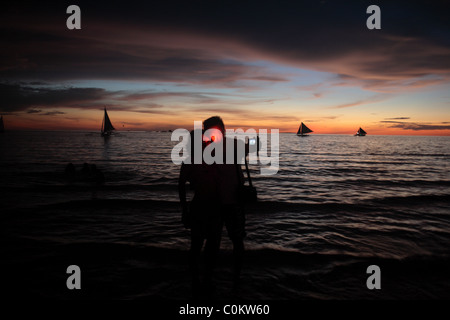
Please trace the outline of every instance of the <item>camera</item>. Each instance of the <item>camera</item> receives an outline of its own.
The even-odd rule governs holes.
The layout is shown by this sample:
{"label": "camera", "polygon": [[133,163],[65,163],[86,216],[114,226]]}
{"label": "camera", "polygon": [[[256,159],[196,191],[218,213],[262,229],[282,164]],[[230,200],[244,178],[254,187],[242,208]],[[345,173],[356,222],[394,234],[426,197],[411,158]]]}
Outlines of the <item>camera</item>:
{"label": "camera", "polygon": [[249,150],[245,153],[252,153],[256,152],[257,155],[259,155],[260,145],[259,140],[259,136],[254,136],[256,137],[249,137],[247,142],[246,143],[246,150]]}

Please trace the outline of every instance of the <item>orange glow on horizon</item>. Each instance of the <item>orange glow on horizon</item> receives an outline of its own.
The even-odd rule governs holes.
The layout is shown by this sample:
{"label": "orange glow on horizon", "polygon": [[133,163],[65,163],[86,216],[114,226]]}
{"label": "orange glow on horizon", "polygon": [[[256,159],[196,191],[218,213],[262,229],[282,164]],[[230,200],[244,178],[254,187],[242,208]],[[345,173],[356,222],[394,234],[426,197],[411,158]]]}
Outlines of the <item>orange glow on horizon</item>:
{"label": "orange glow on horizon", "polygon": [[[102,112],[94,112],[86,112],[78,118],[64,117],[64,115],[52,116],[44,116],[31,114],[19,115],[9,115],[3,116],[5,131],[12,130],[50,130],[48,131],[72,130],[101,131]],[[313,131],[312,135],[317,134],[331,134],[354,135],[360,126],[370,135],[396,135],[419,136],[450,136],[450,130],[407,130],[399,128],[389,128],[387,125],[381,126],[370,121],[370,124],[364,126],[364,121],[355,121],[355,124],[348,121],[325,121],[321,122],[315,122],[305,123]],[[128,112],[120,112],[108,111],[111,120],[117,131],[141,131],[164,130],[174,130],[178,128],[185,128],[189,130],[193,129],[194,121],[200,121],[210,116],[186,118],[178,119],[172,116],[162,115],[158,115],[156,120],[154,116],[143,115],[138,117]],[[298,129],[299,123],[272,121],[251,121],[247,120],[239,121],[235,120],[227,121],[227,117],[223,117],[227,129],[239,129],[246,130],[252,128],[257,131],[261,129],[279,129],[279,133],[296,133]]]}

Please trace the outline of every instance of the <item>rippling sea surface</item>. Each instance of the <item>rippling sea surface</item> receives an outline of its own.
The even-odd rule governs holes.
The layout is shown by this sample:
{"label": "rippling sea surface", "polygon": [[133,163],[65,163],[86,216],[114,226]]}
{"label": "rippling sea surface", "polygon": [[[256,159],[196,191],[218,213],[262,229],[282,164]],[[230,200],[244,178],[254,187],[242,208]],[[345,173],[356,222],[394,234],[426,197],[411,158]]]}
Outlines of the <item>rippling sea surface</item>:
{"label": "rippling sea surface", "polygon": [[[450,254],[450,137],[314,135],[303,137],[280,133],[279,171],[274,176],[259,175],[260,164],[250,165],[254,184],[258,188],[259,203],[247,209],[247,265],[243,274],[252,284],[244,288],[243,297],[273,299],[320,298],[325,299],[344,298],[450,298],[450,278],[447,274]],[[182,299],[187,291],[183,257],[189,245],[189,232],[181,227],[177,191],[178,166],[171,162],[171,151],[176,142],[171,142],[171,132],[121,132],[105,141],[97,132],[18,132],[0,134],[0,177],[2,233],[7,239],[2,255],[7,258],[2,263],[12,270],[26,269],[25,265],[36,265],[36,269],[65,280],[65,275],[53,269],[75,257],[84,263],[98,291],[84,290],[85,297],[95,298],[99,295],[115,298],[150,298],[157,297]],[[95,164],[105,175],[105,183],[100,186],[86,181],[68,181],[64,174],[65,166],[71,161],[79,170],[83,163]],[[378,296],[365,287],[366,269],[369,264],[378,264],[384,272],[385,286]],[[54,281],[49,284],[22,277],[14,280],[15,285],[29,281],[39,282],[27,293],[47,297],[61,297],[66,293]],[[224,232],[222,247],[226,266],[226,254],[232,247]],[[226,267],[218,276],[218,281],[226,288]],[[148,270],[160,270],[160,279],[148,278]],[[135,278],[122,275],[131,273],[147,275]]]}

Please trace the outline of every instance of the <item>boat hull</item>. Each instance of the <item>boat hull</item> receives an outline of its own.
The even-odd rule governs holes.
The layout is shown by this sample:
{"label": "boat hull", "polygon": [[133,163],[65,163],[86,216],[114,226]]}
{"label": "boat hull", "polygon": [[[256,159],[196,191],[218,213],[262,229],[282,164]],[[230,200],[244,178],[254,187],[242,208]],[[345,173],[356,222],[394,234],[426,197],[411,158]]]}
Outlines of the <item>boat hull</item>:
{"label": "boat hull", "polygon": [[108,137],[112,135],[114,133],[107,131],[109,132],[102,132],[101,135],[103,137]]}

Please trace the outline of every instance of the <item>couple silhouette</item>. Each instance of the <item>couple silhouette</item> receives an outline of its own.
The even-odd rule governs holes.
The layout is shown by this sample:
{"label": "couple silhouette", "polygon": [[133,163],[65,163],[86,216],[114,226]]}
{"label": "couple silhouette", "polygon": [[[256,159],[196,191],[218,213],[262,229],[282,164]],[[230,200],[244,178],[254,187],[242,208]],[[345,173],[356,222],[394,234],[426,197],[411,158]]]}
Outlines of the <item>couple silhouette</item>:
{"label": "couple silhouette", "polygon": [[[186,159],[181,166],[178,185],[179,189],[179,195],[182,208],[182,221],[185,227],[191,230],[191,243],[189,253],[189,266],[192,278],[192,285],[194,297],[204,293],[208,295],[214,291],[213,278],[213,273],[216,263],[217,256],[220,249],[222,231],[224,224],[229,237],[233,244],[233,284],[235,289],[239,285],[240,275],[243,261],[245,229],[245,217],[242,204],[239,200],[239,186],[243,184],[244,178],[237,152],[234,153],[235,163],[226,163],[226,139],[230,139],[225,136],[225,125],[220,117],[214,116],[203,121],[202,140],[202,150],[211,143],[222,141],[224,162],[220,163],[207,164],[203,161],[194,164],[193,157],[196,145],[194,139],[195,132],[191,130],[190,141],[188,147],[190,159]],[[204,244],[204,282],[202,283],[200,277],[200,259],[203,246]],[[190,203],[186,199],[186,185],[187,181],[194,190],[194,195]],[[244,142],[233,138],[236,152],[238,147],[245,147]],[[222,134],[213,134],[218,130]]]}

